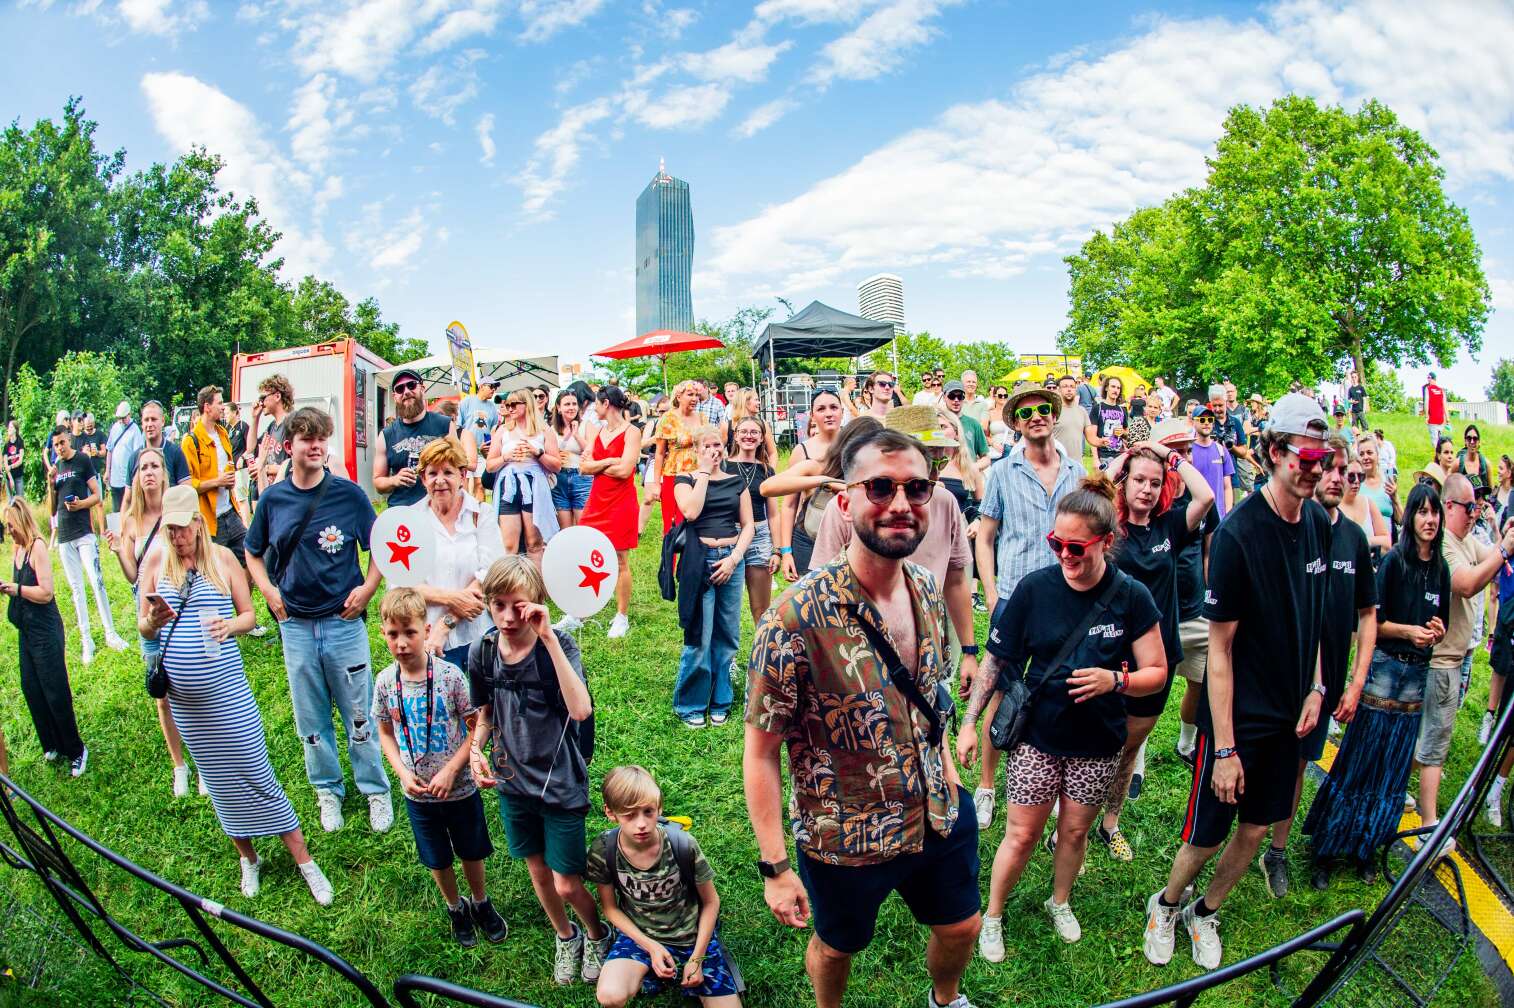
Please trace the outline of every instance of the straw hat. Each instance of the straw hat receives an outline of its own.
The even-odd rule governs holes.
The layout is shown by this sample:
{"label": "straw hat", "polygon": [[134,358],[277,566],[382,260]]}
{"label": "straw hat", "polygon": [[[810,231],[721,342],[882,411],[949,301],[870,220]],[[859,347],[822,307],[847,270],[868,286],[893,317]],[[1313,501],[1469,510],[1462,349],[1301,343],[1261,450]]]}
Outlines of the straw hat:
{"label": "straw hat", "polygon": [[178,527],[188,526],[200,513],[199,508],[198,494],[191,485],[181,484],[169,488],[164,492],[162,500],[162,522],[165,526]]}
{"label": "straw hat", "polygon": [[1170,446],[1195,441],[1196,435],[1192,421],[1185,417],[1172,417],[1158,423],[1151,432],[1151,440],[1166,445]]}
{"label": "straw hat", "polygon": [[1004,405],[1004,412],[1007,420],[1023,399],[1033,396],[1050,402],[1053,419],[1059,417],[1062,407],[1061,397],[1054,392],[1050,392],[1040,385],[1027,381],[1022,381],[1015,385]]}
{"label": "straw hat", "polygon": [[937,407],[925,405],[893,407],[884,418],[884,427],[915,437],[926,447],[954,448],[959,446],[959,442],[939,427]]}
{"label": "straw hat", "polygon": [[1427,477],[1434,483],[1438,492],[1443,488],[1446,475],[1438,464],[1431,462],[1411,474],[1416,484],[1423,477]]}

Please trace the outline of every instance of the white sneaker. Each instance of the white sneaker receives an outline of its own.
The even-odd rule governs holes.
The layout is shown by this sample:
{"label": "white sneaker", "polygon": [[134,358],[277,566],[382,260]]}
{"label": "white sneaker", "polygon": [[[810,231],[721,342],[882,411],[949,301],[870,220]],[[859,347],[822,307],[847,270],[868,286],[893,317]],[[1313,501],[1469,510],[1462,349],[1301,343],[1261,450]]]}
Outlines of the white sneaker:
{"label": "white sneaker", "polygon": [[261,859],[251,862],[243,857],[240,858],[241,878],[240,888],[243,896],[250,899],[257,896],[260,889],[260,872],[262,865]]}
{"label": "white sneaker", "polygon": [[56,750],[51,750],[44,752],[44,760],[48,762],[55,762],[59,756],[59,752]]}
{"label": "white sneaker", "polygon": [[566,940],[555,936],[555,948],[553,977],[555,985],[564,986],[574,983],[579,977],[583,956],[583,947],[586,939],[581,929],[575,929],[574,937]]}
{"label": "white sneaker", "polygon": [[266,627],[259,623],[254,625],[254,627],[248,632],[248,636],[259,639],[265,637],[268,631]]}
{"label": "white sneaker", "polygon": [[105,643],[107,647],[116,652],[123,652],[129,647],[128,643],[120,636],[112,630],[105,635]]}
{"label": "white sneaker", "polygon": [[1080,925],[1068,903],[1056,903],[1053,898],[1049,898],[1042,904],[1050,918],[1056,932],[1063,941],[1069,943],[1074,943],[1080,940],[1082,934]]}
{"label": "white sneaker", "polygon": [[982,925],[978,939],[979,954],[987,961],[997,963],[1003,961],[1006,953],[1003,938],[1002,917],[985,916],[982,920]]}
{"label": "white sneaker", "polygon": [[964,993],[960,993],[947,1004],[942,1005],[935,1001],[934,995],[933,991],[928,991],[927,995],[929,1008],[975,1008]]}
{"label": "white sneaker", "polygon": [[1192,945],[1192,957],[1195,963],[1204,969],[1211,970],[1219,967],[1222,957],[1222,945],[1219,933],[1219,917],[1217,912],[1206,916],[1199,916],[1194,911],[1197,901],[1184,906],[1181,916],[1189,933]]}
{"label": "white sneaker", "polygon": [[628,634],[630,627],[628,616],[626,614],[618,613],[612,619],[607,634],[608,639],[618,639],[623,638]]}
{"label": "white sneaker", "polygon": [[1478,744],[1485,746],[1491,737],[1491,733],[1495,725],[1495,716],[1492,711],[1485,712],[1481,721],[1478,736]]}
{"label": "white sneaker", "polygon": [[71,762],[70,769],[70,773],[72,777],[77,778],[83,775],[86,769],[89,753],[87,746],[81,749],[80,755]]}
{"label": "white sneaker", "polygon": [[561,632],[572,633],[582,628],[583,624],[582,620],[569,614],[565,614],[557,622],[553,624],[553,628]]}
{"label": "white sneaker", "polygon": [[1169,963],[1174,953],[1176,924],[1180,913],[1180,907],[1165,907],[1160,902],[1161,890],[1149,897],[1146,905],[1148,914],[1143,943],[1143,951],[1147,960],[1156,965],[1165,965]]}
{"label": "white sneaker", "polygon": [[317,864],[313,860],[298,866],[300,871],[306,882],[315,901],[321,906],[328,906],[333,902],[334,892],[331,884]]}
{"label": "white sneaker", "polygon": [[1498,797],[1490,795],[1485,807],[1486,814],[1489,824],[1496,828],[1502,828],[1503,824],[1503,817],[1501,807],[1501,801]]}
{"label": "white sneaker", "polygon": [[197,789],[200,796],[209,796],[209,791],[203,773],[196,767]]}
{"label": "white sneaker", "polygon": [[973,801],[977,818],[977,823],[980,830],[992,824],[995,807],[995,789],[979,787],[974,790]]}
{"label": "white sneaker", "polygon": [[178,765],[173,768],[173,797],[178,798],[188,797],[189,789],[189,770],[187,765]]}
{"label": "white sneaker", "polygon": [[322,789],[317,789],[316,794],[322,828],[326,832],[335,832],[343,829],[344,821],[340,799],[333,791]]}
{"label": "white sneaker", "polygon": [[81,641],[81,664],[87,666],[92,663],[95,653],[95,649],[93,641],[89,636],[84,636]]}
{"label": "white sneaker", "polygon": [[370,827],[375,833],[385,833],[392,827],[394,820],[394,815],[391,797],[387,791],[383,793],[368,796]]}

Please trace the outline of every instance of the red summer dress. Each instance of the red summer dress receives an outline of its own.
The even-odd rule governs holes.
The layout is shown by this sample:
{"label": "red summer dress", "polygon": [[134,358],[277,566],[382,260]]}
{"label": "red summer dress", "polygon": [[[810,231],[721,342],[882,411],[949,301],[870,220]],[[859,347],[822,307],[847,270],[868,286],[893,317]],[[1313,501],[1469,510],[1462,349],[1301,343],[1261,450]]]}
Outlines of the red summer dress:
{"label": "red summer dress", "polygon": [[[639,542],[639,501],[634,470],[627,478],[615,478],[602,470],[594,476],[587,505],[580,519],[580,523],[597,529],[607,535],[616,551],[634,550]],[[620,458],[623,453],[627,427],[605,446],[597,435],[587,450],[588,457],[595,460]]]}

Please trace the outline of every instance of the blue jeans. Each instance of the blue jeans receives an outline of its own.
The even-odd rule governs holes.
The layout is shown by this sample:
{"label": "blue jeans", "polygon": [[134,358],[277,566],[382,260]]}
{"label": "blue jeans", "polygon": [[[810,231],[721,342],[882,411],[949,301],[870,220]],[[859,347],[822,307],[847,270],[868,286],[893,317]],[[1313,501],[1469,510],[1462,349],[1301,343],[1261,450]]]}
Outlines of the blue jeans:
{"label": "blue jeans", "polygon": [[1421,703],[1425,697],[1427,678],[1427,662],[1423,660],[1409,661],[1378,649],[1374,650],[1363,692],[1368,696],[1404,703]]}
{"label": "blue jeans", "polygon": [[296,728],[301,737],[308,781],[317,789],[333,791],[339,798],[345,795],[342,767],[338,756],[331,712],[334,703],[340,715],[347,741],[348,754],[358,791],[367,795],[389,793],[389,781],[383,767],[383,757],[370,717],[374,689],[369,638],[363,619],[345,620],[336,615],[320,619],[289,618],[279,625]]}
{"label": "blue jeans", "polygon": [[743,560],[739,556],[730,578],[722,585],[709,583],[708,575],[719,562],[732,555],[733,547],[717,547],[706,549],[706,576],[701,600],[699,646],[684,644],[673,699],[674,711],[681,719],[708,712],[722,714],[729,712],[733,698],[728,670],[739,643],[741,607],[744,584]]}

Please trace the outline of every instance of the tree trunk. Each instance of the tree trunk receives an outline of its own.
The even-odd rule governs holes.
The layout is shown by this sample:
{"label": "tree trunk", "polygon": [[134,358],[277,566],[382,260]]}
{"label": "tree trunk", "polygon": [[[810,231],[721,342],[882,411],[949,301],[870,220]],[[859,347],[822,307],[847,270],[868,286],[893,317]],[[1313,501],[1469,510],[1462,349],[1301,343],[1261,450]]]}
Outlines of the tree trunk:
{"label": "tree trunk", "polygon": [[1351,341],[1353,366],[1358,376],[1358,380],[1364,387],[1367,376],[1362,358],[1362,348],[1360,338],[1351,332],[1352,339]]}

